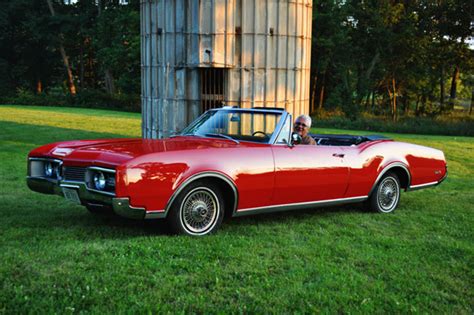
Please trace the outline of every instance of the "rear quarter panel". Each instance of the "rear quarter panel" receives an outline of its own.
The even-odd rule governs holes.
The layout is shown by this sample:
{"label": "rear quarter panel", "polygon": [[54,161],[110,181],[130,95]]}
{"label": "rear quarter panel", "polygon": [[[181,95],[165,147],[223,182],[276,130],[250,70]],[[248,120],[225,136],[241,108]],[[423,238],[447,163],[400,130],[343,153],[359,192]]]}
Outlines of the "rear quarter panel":
{"label": "rear quarter panel", "polygon": [[344,148],[345,156],[345,163],[347,163],[350,169],[349,184],[345,195],[346,197],[365,196],[369,194],[377,179],[381,173],[388,169],[397,165],[403,164],[409,170],[411,179],[410,186],[419,185],[439,181],[446,175],[446,164],[443,152],[439,150],[423,146],[401,142],[383,140],[374,142],[364,143],[358,146]]}

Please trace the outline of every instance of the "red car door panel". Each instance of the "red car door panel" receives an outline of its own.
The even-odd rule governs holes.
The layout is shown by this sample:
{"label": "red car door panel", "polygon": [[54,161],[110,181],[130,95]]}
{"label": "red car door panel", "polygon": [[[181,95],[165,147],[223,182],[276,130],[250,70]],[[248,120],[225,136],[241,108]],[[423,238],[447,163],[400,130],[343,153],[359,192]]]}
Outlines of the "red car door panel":
{"label": "red car door panel", "polygon": [[344,154],[340,147],[334,146],[323,146],[299,145],[292,147],[284,145],[276,145],[272,147],[275,161],[275,183],[273,197],[273,204],[283,204],[324,200],[343,198],[347,186],[349,171],[343,160]]}

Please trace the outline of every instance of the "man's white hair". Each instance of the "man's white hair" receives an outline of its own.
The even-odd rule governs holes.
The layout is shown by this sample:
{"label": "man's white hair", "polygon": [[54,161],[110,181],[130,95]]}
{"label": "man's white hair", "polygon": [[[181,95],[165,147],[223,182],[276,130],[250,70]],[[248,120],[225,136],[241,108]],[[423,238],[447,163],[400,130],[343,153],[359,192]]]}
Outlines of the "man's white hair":
{"label": "man's white hair", "polygon": [[312,120],[310,116],[306,115],[303,114],[303,115],[298,116],[295,121],[302,120],[304,120],[306,127],[307,125],[310,129],[311,128]]}

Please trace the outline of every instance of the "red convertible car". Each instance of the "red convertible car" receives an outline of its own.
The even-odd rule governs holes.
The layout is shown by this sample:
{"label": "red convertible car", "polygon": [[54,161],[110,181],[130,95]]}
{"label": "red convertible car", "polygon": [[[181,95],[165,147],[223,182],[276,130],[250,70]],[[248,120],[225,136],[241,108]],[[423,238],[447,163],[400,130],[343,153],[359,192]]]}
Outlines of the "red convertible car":
{"label": "red convertible car", "polygon": [[401,190],[408,191],[437,185],[447,177],[447,168],[443,151],[375,136],[313,135],[318,145],[297,145],[299,135],[292,133],[292,116],[284,110],[267,108],[243,109],[225,108],[207,111],[178,135],[163,140],[129,139],[89,140],[61,142],[45,145],[31,151],[28,158],[27,184],[31,190],[47,194],[56,194],[85,207],[94,213],[112,209],[117,214],[128,218],[147,219],[164,218],[176,233],[192,235],[206,235],[217,230],[225,216],[240,216],[259,213],[334,205],[367,201],[369,208],[382,213],[390,213],[398,206]]}

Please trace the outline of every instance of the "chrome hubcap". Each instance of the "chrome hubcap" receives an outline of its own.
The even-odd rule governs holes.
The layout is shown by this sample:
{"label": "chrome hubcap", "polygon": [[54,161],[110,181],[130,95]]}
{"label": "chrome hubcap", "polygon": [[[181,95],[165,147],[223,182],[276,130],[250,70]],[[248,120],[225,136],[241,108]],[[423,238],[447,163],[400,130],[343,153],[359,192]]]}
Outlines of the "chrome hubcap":
{"label": "chrome hubcap", "polygon": [[378,202],[383,212],[389,212],[393,210],[396,205],[398,201],[399,195],[399,188],[397,183],[395,179],[391,177],[386,177],[379,186],[378,195]]}
{"label": "chrome hubcap", "polygon": [[185,228],[192,233],[198,233],[196,234],[204,233],[211,229],[216,223],[219,210],[219,207],[216,196],[212,190],[204,187],[199,187],[189,192],[185,198],[182,204],[180,213],[182,222]]}

